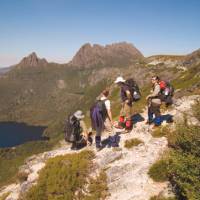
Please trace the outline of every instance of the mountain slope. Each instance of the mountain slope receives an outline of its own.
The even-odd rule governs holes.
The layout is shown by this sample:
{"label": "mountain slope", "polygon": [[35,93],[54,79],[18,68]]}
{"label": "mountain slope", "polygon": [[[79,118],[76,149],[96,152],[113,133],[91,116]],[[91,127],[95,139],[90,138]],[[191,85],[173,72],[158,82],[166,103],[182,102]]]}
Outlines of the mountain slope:
{"label": "mountain slope", "polygon": [[[155,161],[162,157],[163,153],[168,149],[167,144],[167,137],[152,137],[152,129],[143,121],[137,123],[133,129],[129,134],[125,134],[120,135],[120,149],[117,150],[113,149],[105,148],[101,151],[98,152],[94,151],[96,155],[93,158],[92,162],[95,166],[92,174],[93,178],[98,175],[99,171],[104,170],[107,175],[107,184],[109,195],[105,199],[112,200],[130,199],[135,200],[148,200],[155,195],[168,195],[173,196],[169,182],[156,182],[151,179],[148,174],[149,169]],[[56,167],[54,166],[52,161],[52,165],[47,161],[51,158],[55,158],[55,161],[62,158],[56,156],[65,155],[70,155],[72,152],[67,144],[51,151],[36,155],[28,159],[25,164],[20,168],[20,172],[28,177],[20,183],[13,184],[6,187],[0,192],[0,196],[4,194],[8,193],[7,200],[9,199],[16,200],[30,189],[40,179],[39,175],[45,172],[40,170],[48,164],[50,168]],[[176,122],[178,122],[184,118],[184,112],[190,112],[191,107],[200,96],[191,96],[179,99],[170,111],[166,111],[166,114],[172,114]],[[140,139],[143,143],[130,149],[125,148],[124,143],[129,140],[135,138]],[[53,176],[56,180],[56,174],[48,174],[48,178],[43,179],[47,185],[51,182]],[[38,190],[42,193],[44,189],[42,186],[38,185]],[[93,150],[93,147],[88,147],[87,150]],[[53,197],[57,195],[57,193],[52,193]],[[66,161],[65,166],[71,163]],[[58,191],[61,186],[57,185]],[[76,154],[82,151],[75,151]],[[60,169],[56,168],[55,172]],[[144,117],[147,115],[144,112]],[[68,170],[72,168],[69,167]]]}

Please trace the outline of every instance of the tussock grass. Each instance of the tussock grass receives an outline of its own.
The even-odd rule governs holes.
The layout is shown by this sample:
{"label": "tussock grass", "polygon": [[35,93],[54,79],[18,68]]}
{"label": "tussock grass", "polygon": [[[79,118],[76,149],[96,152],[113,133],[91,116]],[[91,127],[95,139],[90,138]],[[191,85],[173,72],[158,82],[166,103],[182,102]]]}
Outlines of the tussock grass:
{"label": "tussock grass", "polygon": [[142,140],[135,138],[127,140],[126,139],[124,146],[125,148],[130,149],[135,146],[139,146],[137,145],[144,143]]}
{"label": "tussock grass", "polygon": [[148,175],[149,173],[149,175],[154,181],[159,182],[163,182],[168,180],[168,165],[167,160],[163,159],[159,160],[153,164],[149,170]]}
{"label": "tussock grass", "polygon": [[170,131],[168,126],[162,126],[158,127],[156,130],[155,128],[151,134],[152,136],[156,138],[169,136]]}

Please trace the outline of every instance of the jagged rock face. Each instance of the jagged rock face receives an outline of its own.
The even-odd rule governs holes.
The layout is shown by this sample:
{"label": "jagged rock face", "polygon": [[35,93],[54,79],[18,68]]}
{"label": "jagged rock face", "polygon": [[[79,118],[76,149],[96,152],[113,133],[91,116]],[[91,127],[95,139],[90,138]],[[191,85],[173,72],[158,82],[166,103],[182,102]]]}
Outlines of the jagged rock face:
{"label": "jagged rock face", "polygon": [[28,56],[23,58],[19,64],[17,64],[17,66],[22,67],[36,67],[41,66],[45,66],[49,63],[45,60],[47,59],[41,58],[43,59],[38,58],[35,52],[32,53]]}
{"label": "jagged rock face", "polygon": [[103,46],[95,44],[92,47],[92,45],[88,43],[82,46],[78,52],[76,54],[70,63],[71,65],[78,66],[91,67],[89,66],[103,65],[120,62],[122,61],[131,62],[142,59],[144,58],[141,52],[137,49],[131,44],[124,42],[120,43]]}

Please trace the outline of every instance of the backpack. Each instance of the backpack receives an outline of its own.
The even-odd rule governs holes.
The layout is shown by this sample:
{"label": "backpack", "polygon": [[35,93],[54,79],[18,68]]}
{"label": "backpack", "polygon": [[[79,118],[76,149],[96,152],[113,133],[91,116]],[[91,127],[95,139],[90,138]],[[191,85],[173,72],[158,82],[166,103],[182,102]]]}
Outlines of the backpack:
{"label": "backpack", "polygon": [[171,98],[174,94],[174,87],[169,83],[171,82],[165,81],[160,81],[159,83],[161,91],[161,93],[165,95],[166,96],[171,96]]}
{"label": "backpack", "polygon": [[103,128],[104,124],[104,122],[107,116],[108,116],[106,107],[105,102],[105,100],[97,100],[93,106],[91,107],[90,112],[90,116],[92,124],[92,128],[96,130],[98,128]]}
{"label": "backpack", "polygon": [[127,80],[126,80],[125,84],[128,86],[130,91],[131,95],[133,101],[137,101],[141,99],[141,95],[139,87],[135,81],[131,78]]}
{"label": "backpack", "polygon": [[172,98],[174,94],[174,87],[169,83],[171,82],[165,81],[160,81],[159,83],[161,91],[159,96],[161,100],[162,101],[166,103],[166,105],[169,105],[173,103],[172,100]]}
{"label": "backpack", "polygon": [[78,141],[80,137],[81,131],[80,123],[78,119],[72,115],[69,115],[65,123],[64,133],[65,141],[68,142],[73,142]]}

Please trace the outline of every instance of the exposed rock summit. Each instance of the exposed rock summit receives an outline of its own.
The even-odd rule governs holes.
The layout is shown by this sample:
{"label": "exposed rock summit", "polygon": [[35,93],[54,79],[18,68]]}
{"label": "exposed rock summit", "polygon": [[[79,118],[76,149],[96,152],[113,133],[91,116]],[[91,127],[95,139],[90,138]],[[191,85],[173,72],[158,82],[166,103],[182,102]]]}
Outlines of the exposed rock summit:
{"label": "exposed rock summit", "polygon": [[73,58],[70,64],[77,66],[84,66],[86,67],[100,65],[120,63],[120,62],[125,61],[130,63],[144,58],[141,52],[135,47],[131,44],[129,43],[123,42],[121,43],[117,43],[109,45],[103,46],[97,44],[91,45],[90,43],[86,43],[86,44],[82,46]]}
{"label": "exposed rock summit", "polygon": [[48,63],[46,59],[44,58],[39,58],[34,51],[33,53],[32,53],[26,57],[25,57],[20,61],[21,62],[17,64],[17,66],[22,67],[33,67],[42,66],[46,66]]}

